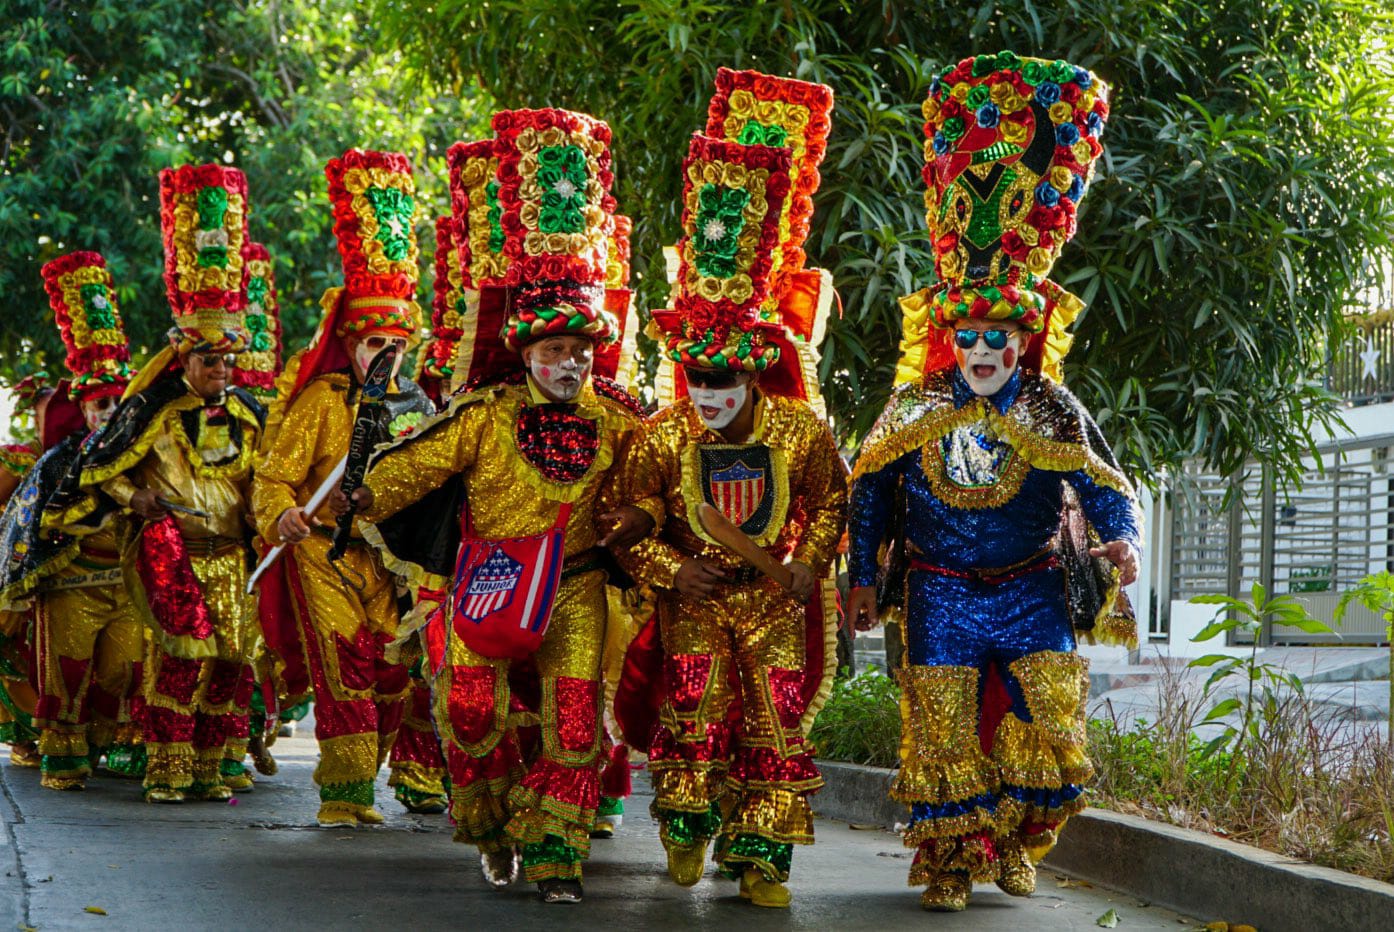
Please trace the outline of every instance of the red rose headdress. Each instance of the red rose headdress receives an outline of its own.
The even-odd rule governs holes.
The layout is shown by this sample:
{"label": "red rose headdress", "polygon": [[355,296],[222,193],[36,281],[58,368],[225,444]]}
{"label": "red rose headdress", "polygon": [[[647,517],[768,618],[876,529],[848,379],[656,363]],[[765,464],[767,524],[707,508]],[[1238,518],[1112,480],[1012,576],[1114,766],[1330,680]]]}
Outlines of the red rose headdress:
{"label": "red rose headdress", "polygon": [[66,349],[65,363],[73,376],[68,393],[76,401],[123,393],[131,377],[129,346],[117,304],[112,277],[102,256],[97,252],[81,251],[60,256],[44,265],[41,272],[54,316]]}
{"label": "red rose headdress", "polygon": [[238,170],[213,163],[162,170],[159,174],[166,291],[183,350],[197,349],[218,352],[240,352],[249,340],[244,321],[246,263],[244,258],[249,211],[246,176]]}
{"label": "red rose headdress", "polygon": [[780,351],[767,338],[783,329],[779,321],[761,313],[770,293],[770,277],[778,251],[780,218],[790,190],[791,150],[762,145],[744,145],[694,133],[684,165],[682,237],[677,246],[677,270],[673,309],[653,312],[656,325],[666,334],[665,355],[676,364],[763,372],[777,360]]}
{"label": "red rose headdress", "polygon": [[609,126],[584,114],[555,109],[501,111],[492,118],[496,141],[499,217],[507,266],[503,282],[511,289],[504,341],[511,350],[552,334],[585,334],[602,343],[612,338],[616,324],[604,308],[606,258],[616,204],[610,194],[612,180]]}

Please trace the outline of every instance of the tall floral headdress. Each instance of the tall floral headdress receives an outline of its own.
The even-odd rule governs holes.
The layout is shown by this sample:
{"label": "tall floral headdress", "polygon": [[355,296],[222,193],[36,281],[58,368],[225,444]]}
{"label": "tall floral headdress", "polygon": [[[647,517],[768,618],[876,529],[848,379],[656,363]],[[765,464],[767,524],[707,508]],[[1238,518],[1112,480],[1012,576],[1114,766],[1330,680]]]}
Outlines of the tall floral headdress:
{"label": "tall floral headdress", "polygon": [[612,180],[609,126],[587,115],[558,109],[500,111],[491,121],[496,137],[498,196],[510,303],[504,341],[512,350],[551,334],[587,334],[601,342],[611,339],[616,325],[604,308],[606,257],[616,204],[610,194]]}
{"label": "tall floral headdress", "polygon": [[246,176],[239,170],[216,164],[182,166],[160,171],[161,221],[165,260],[164,281],[176,328],[181,332],[181,350],[199,349],[220,352],[241,352],[248,340],[244,319],[248,208]]}
{"label": "tall floral headdress", "polygon": [[604,302],[606,310],[613,320],[616,331],[612,342],[597,347],[594,360],[593,372],[602,377],[615,380],[627,388],[633,386],[637,376],[636,344],[638,327],[637,316],[630,287],[630,273],[632,221],[628,216],[616,215],[607,253]]}
{"label": "tall floral headdress", "polygon": [[673,309],[653,312],[656,326],[665,333],[665,357],[680,365],[763,372],[777,360],[780,350],[767,339],[783,327],[772,315],[762,312],[770,293],[770,278],[778,252],[780,217],[790,190],[791,153],[788,148],[733,143],[694,133],[684,165],[682,237],[677,246],[677,268]]}
{"label": "tall floral headdress", "polygon": [[97,252],[79,251],[61,256],[45,264],[41,271],[49,301],[66,350],[65,362],[73,377],[69,387],[70,398],[79,402],[108,395],[121,396],[131,378],[129,349],[122,319],[117,304],[112,277],[102,256]]}
{"label": "tall floral headdress", "polygon": [[[965,59],[933,81],[925,105],[926,217],[934,247],[938,283],[906,301],[907,333],[902,350],[910,351],[927,337],[927,325],[948,329],[959,319],[1013,320],[1032,333],[1045,332],[1043,371],[1056,367],[1070,340],[1064,330],[1084,306],[1081,301],[1047,278],[1065,243],[1074,236],[1077,205],[1086,193],[1102,148],[1100,138],[1109,113],[1107,85],[1089,71],[1066,62],[1020,57],[1010,51]],[[925,335],[910,334],[912,324]]]}
{"label": "tall floral headdress", "polygon": [[421,352],[421,374],[424,380],[433,382],[440,386],[448,386],[452,379],[457,347],[464,332],[464,319],[469,310],[470,292],[462,267],[460,252],[456,246],[456,224],[452,215],[437,218],[436,227],[435,271],[430,340]]}
{"label": "tall floral headdress", "polygon": [[274,396],[276,379],[282,368],[282,330],[279,305],[274,276],[274,264],[265,245],[249,241],[244,251],[247,267],[245,324],[249,338],[246,350],[239,355],[232,379],[235,384],[245,387],[261,396]]}

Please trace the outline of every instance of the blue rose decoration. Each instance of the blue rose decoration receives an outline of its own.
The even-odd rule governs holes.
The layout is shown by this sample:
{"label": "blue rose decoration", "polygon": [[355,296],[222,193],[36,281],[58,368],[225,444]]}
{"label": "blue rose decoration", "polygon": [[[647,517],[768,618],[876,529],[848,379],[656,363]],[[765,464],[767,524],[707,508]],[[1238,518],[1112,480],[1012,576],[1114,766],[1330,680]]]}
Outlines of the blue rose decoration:
{"label": "blue rose decoration", "polygon": [[1075,176],[1070,188],[1066,195],[1071,201],[1078,203],[1084,194],[1085,188],[1084,180],[1082,176]]}
{"label": "blue rose decoration", "polygon": [[1053,207],[1058,204],[1060,197],[1060,193],[1047,181],[1043,181],[1035,188],[1035,196],[1037,203],[1041,204],[1048,207]]}
{"label": "blue rose decoration", "polygon": [[1058,145],[1068,147],[1072,146],[1079,140],[1080,136],[1078,129],[1073,123],[1061,123],[1056,128],[1056,140]]}
{"label": "blue rose decoration", "polygon": [[1082,91],[1087,91],[1093,86],[1093,78],[1088,70],[1081,68],[1075,68],[1074,82],[1079,86]]}
{"label": "blue rose decoration", "polygon": [[1096,138],[1101,134],[1104,124],[1102,117],[1097,113],[1089,113],[1086,119],[1086,128],[1089,135]]}
{"label": "blue rose decoration", "polygon": [[942,155],[946,153],[949,147],[947,139],[941,131],[936,131],[932,143],[934,152],[938,155]]}
{"label": "blue rose decoration", "polygon": [[933,77],[929,86],[929,95],[936,95],[939,93],[941,82],[939,76]]}
{"label": "blue rose decoration", "polygon": [[999,124],[1001,116],[1000,112],[997,106],[991,103],[987,103],[978,108],[975,115],[979,126],[986,128],[994,128]]}
{"label": "blue rose decoration", "polygon": [[1045,81],[1036,86],[1035,92],[1035,100],[1047,108],[1060,100],[1061,92],[1060,86],[1054,82],[1050,81]]}

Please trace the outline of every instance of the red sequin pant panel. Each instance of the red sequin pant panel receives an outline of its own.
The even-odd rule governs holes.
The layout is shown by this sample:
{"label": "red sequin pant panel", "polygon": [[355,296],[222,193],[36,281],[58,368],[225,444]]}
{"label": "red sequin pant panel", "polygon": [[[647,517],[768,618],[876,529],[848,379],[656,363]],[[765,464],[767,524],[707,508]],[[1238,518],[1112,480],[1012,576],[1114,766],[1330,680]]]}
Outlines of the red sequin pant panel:
{"label": "red sequin pant panel", "polygon": [[[487,658],[471,650],[452,632],[446,645],[445,663],[433,676],[433,699],[450,772],[456,839],[489,850],[511,843],[539,843],[550,834],[585,857],[600,791],[602,685],[600,679],[607,610],[603,573],[593,572],[563,580],[542,647],[534,657],[538,681],[538,696],[529,698],[510,691],[510,661]],[[525,766],[518,735],[519,728],[539,728],[537,752]]]}
{"label": "red sequin pant panel", "polygon": [[705,813],[718,801],[723,814],[722,835],[754,834],[777,843],[812,844],[812,821],[806,795],[823,785],[800,731],[805,654],[805,611],[772,582],[758,581],[753,584],[722,587],[714,599],[693,599],[669,590],[659,599],[659,624],[665,655],[664,683],[666,698],[650,749],[650,767],[655,781],[655,811]]}
{"label": "red sequin pant panel", "polygon": [[[38,698],[35,710],[35,726],[40,732],[39,749],[43,754],[58,757],[86,757],[90,751],[89,742],[99,747],[118,741],[133,742],[132,703],[139,691],[145,631],[122,584],[114,585],[53,589],[40,593],[35,600],[35,647],[38,670]],[[55,583],[61,586],[65,579],[61,576]]]}
{"label": "red sequin pant panel", "polygon": [[245,754],[248,737],[248,708],[255,682],[248,654],[256,639],[255,601],[245,593],[248,572],[246,554],[239,549],[209,557],[191,556],[192,566],[213,623],[213,633],[202,647],[214,655],[195,658],[175,656],[157,633],[150,638],[142,693],[144,701],[141,718],[147,749],[146,787],[186,788],[194,784],[209,786],[221,783],[220,765],[224,758],[241,762]]}
{"label": "red sequin pant panel", "polygon": [[404,716],[390,754],[389,765],[391,772],[389,786],[402,786],[419,793],[441,796],[445,793],[443,782],[445,763],[432,719],[430,686],[421,680],[413,677],[404,707]]}
{"label": "red sequin pant panel", "polygon": [[315,696],[315,720],[321,758],[314,777],[326,799],[325,787],[370,784],[389,754],[403,716],[403,700],[410,683],[406,666],[385,661],[383,648],[395,638],[398,622],[394,580],[371,551],[355,542],[335,565],[328,560],[329,540],[316,535],[299,544],[285,567],[304,644]]}

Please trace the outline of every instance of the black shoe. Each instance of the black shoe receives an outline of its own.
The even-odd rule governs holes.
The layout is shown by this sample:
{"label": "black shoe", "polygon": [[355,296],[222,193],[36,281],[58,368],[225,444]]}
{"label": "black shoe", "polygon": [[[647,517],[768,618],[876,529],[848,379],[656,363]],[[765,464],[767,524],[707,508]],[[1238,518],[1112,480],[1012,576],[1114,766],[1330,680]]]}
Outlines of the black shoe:
{"label": "black shoe", "polygon": [[580,880],[564,879],[551,879],[538,882],[539,897],[545,903],[579,903],[582,899],[582,886]]}

